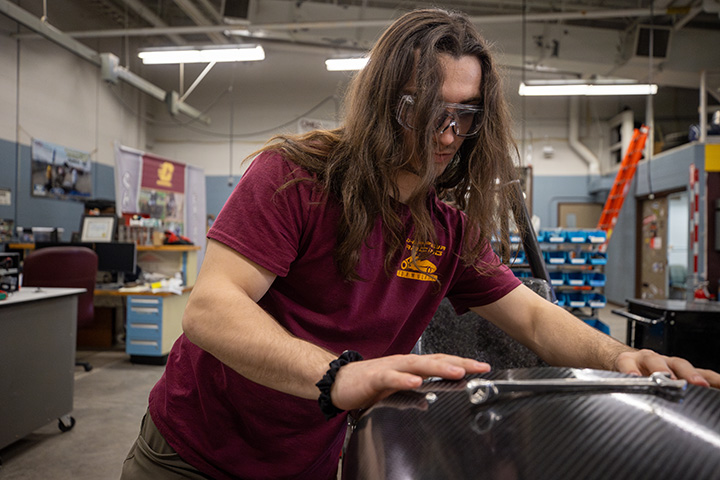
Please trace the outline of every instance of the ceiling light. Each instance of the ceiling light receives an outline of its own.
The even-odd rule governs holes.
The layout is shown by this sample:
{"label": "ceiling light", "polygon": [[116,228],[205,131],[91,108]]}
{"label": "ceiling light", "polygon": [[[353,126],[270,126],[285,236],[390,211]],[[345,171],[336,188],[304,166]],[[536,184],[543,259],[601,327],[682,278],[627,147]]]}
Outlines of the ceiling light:
{"label": "ceiling light", "polygon": [[225,62],[252,61],[264,60],[265,56],[262,46],[258,45],[233,45],[226,47],[196,48],[192,47],[186,47],[155,49],[149,49],[141,51],[138,55],[142,60],[144,64],[171,64]]}
{"label": "ceiling light", "polygon": [[521,83],[518,92],[520,96],[571,96],[575,95],[594,96],[637,95],[653,95],[657,93],[658,86],[654,84],[590,84],[568,83],[532,84]]}
{"label": "ceiling light", "polygon": [[325,60],[326,67],[328,71],[337,71],[360,70],[365,67],[368,62],[369,57],[353,57],[349,58],[334,58]]}

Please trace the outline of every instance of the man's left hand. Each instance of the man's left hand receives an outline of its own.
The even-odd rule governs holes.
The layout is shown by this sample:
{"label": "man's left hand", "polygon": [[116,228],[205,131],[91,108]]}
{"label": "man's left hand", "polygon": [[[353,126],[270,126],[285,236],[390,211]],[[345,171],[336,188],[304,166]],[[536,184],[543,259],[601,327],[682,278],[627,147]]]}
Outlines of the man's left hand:
{"label": "man's left hand", "polygon": [[720,388],[720,374],[711,370],[695,368],[691,363],[682,358],[661,355],[651,350],[643,349],[619,354],[616,361],[616,369],[622,373],[646,376],[656,372],[669,372],[673,379],[686,379],[689,383],[700,386]]}

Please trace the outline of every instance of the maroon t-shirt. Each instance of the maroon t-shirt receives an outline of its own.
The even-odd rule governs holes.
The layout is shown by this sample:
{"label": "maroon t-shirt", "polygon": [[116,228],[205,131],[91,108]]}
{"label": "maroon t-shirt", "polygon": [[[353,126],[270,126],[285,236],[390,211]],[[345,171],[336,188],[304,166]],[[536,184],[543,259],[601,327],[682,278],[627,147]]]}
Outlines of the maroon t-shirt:
{"label": "maroon t-shirt", "polygon": [[[338,353],[348,349],[360,352],[366,359],[409,352],[429,322],[443,297],[448,296],[459,313],[498,300],[520,284],[505,266],[488,276],[478,274],[474,268],[464,266],[459,257],[465,228],[465,215],[431,195],[429,200],[438,242],[420,246],[420,251],[430,255],[414,264],[409,261],[412,231],[409,227],[405,249],[398,255],[391,275],[387,275],[384,264],[387,248],[384,243],[380,218],[361,250],[358,271],[363,281],[346,282],[338,272],[333,257],[341,205],[322,191],[312,176],[275,152],[261,154],[248,169],[211,227],[207,237],[220,241],[278,276],[259,304],[292,334]],[[302,399],[261,386],[236,373],[182,335],[171,350],[164,375],[150,393],[150,414],[163,436],[184,460],[216,479],[282,478],[333,479],[345,433],[345,415],[326,422],[315,400]],[[409,221],[409,210],[401,203],[394,204],[402,219]],[[488,247],[484,260],[497,263],[497,259]],[[305,179],[281,189],[291,179]]]}

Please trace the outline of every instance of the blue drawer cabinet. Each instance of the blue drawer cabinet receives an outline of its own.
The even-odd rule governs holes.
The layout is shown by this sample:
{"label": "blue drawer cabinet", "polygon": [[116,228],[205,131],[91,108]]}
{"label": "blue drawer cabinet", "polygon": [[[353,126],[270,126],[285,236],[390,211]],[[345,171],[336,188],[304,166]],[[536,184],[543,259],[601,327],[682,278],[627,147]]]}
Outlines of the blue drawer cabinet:
{"label": "blue drawer cabinet", "polygon": [[176,295],[167,293],[136,295],[127,296],[126,319],[126,353],[131,356],[131,360],[137,363],[164,363],[172,345],[182,332],[182,316],[189,294],[189,290],[180,295]]}
{"label": "blue drawer cabinet", "polygon": [[146,355],[161,356],[162,326],[162,313],[163,301],[162,297],[152,296],[130,296],[127,300],[127,314],[126,321],[127,335],[126,352],[131,355]]}

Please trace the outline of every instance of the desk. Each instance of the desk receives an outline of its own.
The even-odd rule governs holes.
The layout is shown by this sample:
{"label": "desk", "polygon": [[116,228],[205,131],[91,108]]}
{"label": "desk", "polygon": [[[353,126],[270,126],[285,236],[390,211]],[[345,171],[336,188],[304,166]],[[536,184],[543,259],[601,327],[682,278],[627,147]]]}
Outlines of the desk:
{"label": "desk", "polygon": [[[126,306],[129,294],[109,290],[97,289],[94,291],[95,321],[91,325],[79,329],[77,336],[77,344],[82,347],[103,348],[111,348],[115,342],[116,336],[122,332],[122,325],[127,323],[128,329],[132,323],[127,321],[132,313]],[[144,272],[161,273],[171,278],[180,271],[186,285],[191,287],[196,281],[198,270],[198,253],[202,247],[194,245],[137,245],[137,263]],[[169,293],[156,305],[161,313],[157,326],[158,335],[152,339],[142,336],[128,337],[127,349],[130,341],[143,342],[134,344],[139,350],[128,351],[133,361],[142,361],[146,356],[155,363],[160,356],[160,362],[169,351],[170,347],[181,331],[181,318],[188,294],[181,295],[182,300],[169,300]],[[35,243],[10,243],[9,248],[20,251],[27,255],[35,249]],[[146,342],[151,340],[157,342],[156,348]]]}
{"label": "desk", "polygon": [[120,301],[125,300],[126,304],[125,314],[126,336],[126,352],[134,363],[164,364],[173,343],[182,333],[182,316],[192,287],[184,287],[182,295],[163,292],[158,293],[144,292],[123,292],[115,290],[94,290],[95,298],[105,298]]}
{"label": "desk", "polygon": [[[181,272],[186,284],[192,286],[196,280],[198,271],[197,258],[197,254],[202,247],[193,245],[137,245],[137,263],[146,271],[165,273],[171,278],[176,272]],[[22,258],[30,254],[35,248],[35,243],[9,243],[8,248],[13,251],[22,252]]]}
{"label": "desk", "polygon": [[0,303],[0,391],[2,395],[0,402],[0,449],[10,444],[53,420],[69,414],[73,407],[74,371],[77,316],[77,296],[86,290],[77,288],[46,288],[24,287]]}

